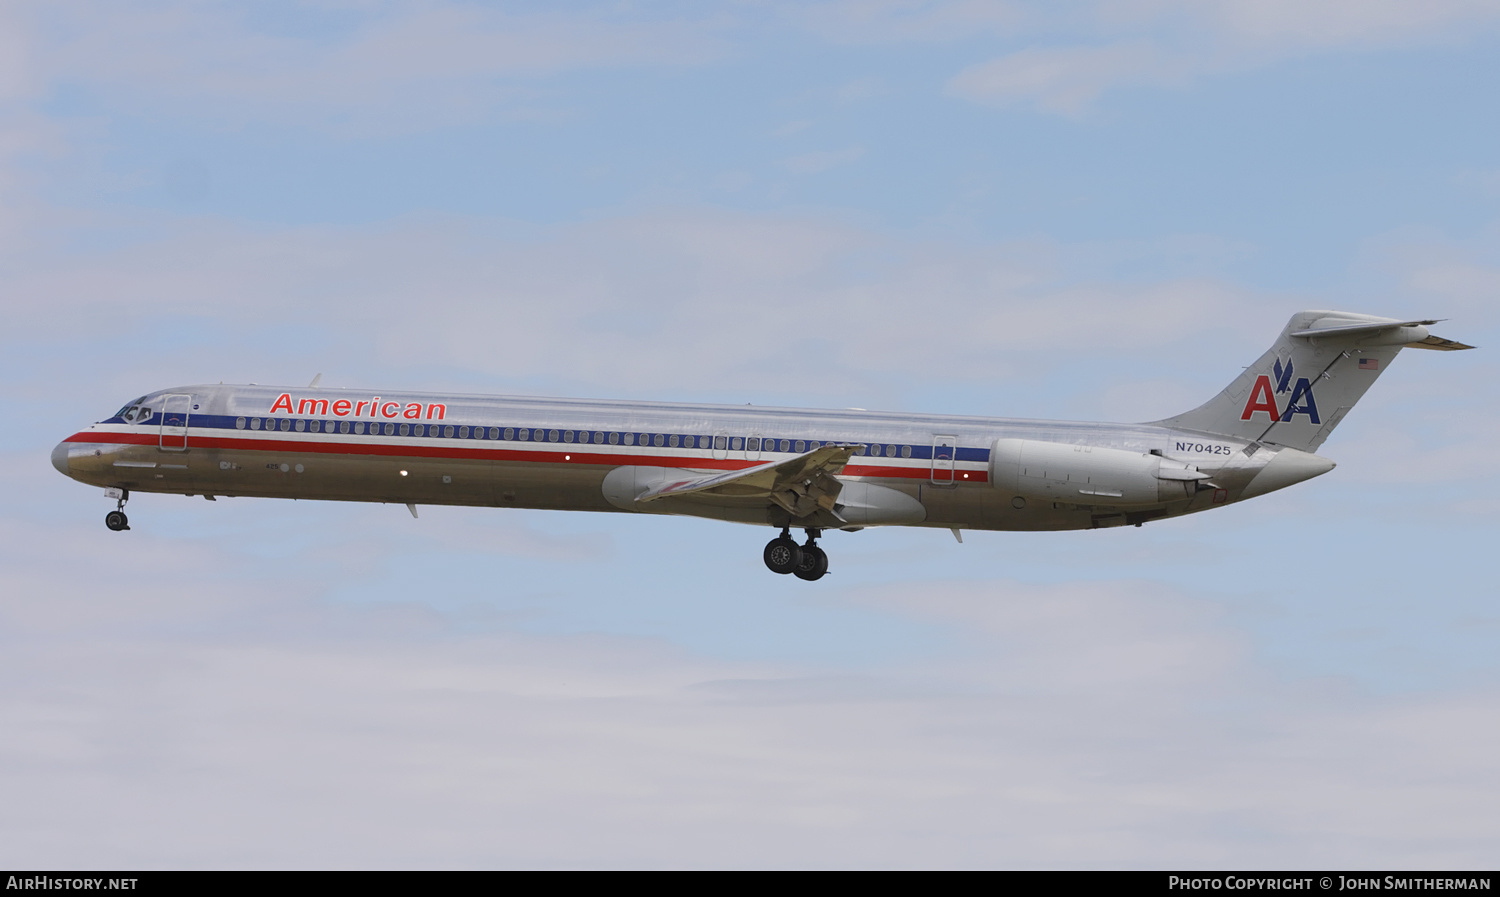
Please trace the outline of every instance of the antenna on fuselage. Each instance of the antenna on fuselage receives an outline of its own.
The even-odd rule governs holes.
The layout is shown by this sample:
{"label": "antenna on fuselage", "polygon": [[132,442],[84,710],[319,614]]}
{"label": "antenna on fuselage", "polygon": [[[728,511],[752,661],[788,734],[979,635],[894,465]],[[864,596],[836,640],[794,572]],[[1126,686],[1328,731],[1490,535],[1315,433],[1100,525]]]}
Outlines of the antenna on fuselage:
{"label": "antenna on fuselage", "polygon": [[321,379],[321,372],[316,375],[309,384],[309,388],[313,388],[317,387]]}

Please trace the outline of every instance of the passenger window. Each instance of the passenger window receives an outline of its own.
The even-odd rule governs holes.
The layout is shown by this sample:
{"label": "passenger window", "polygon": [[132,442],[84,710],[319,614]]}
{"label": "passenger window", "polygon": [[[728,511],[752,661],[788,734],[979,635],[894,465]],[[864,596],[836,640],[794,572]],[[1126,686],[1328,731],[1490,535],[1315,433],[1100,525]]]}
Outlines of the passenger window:
{"label": "passenger window", "polygon": [[912,455],[912,448],[909,444],[901,447],[901,456],[904,458],[910,458]]}
{"label": "passenger window", "polygon": [[458,430],[458,437],[467,439],[469,436],[469,426],[461,426]]}
{"label": "passenger window", "polygon": [[547,441],[552,442],[559,442],[561,438],[559,430],[549,430],[547,436]]}
{"label": "passenger window", "polygon": [[527,428],[519,428],[517,431],[517,437],[519,441],[529,441],[531,436],[531,431]]}
{"label": "passenger window", "polygon": [[780,450],[783,452],[790,452],[790,444],[789,440],[784,440],[784,439],[780,441]]}
{"label": "passenger window", "polygon": [[714,450],[725,450],[728,446],[728,439],[724,436],[716,436],[714,439]]}
{"label": "passenger window", "polygon": [[515,431],[514,428],[505,428],[503,438],[508,441],[513,440],[515,435]]}
{"label": "passenger window", "polygon": [[307,421],[299,419],[300,420],[295,421],[294,428],[297,432],[305,432],[306,422]]}
{"label": "passenger window", "polygon": [[235,424],[236,428],[241,430],[245,429],[247,423],[246,418],[242,417],[238,417]]}
{"label": "passenger window", "polygon": [[672,434],[669,436],[668,443],[669,447],[678,447],[680,442],[678,434]]}
{"label": "passenger window", "polygon": [[339,432],[343,434],[348,434],[350,431],[350,421],[341,421],[339,425]]}
{"label": "passenger window", "polygon": [[794,449],[797,453],[802,453],[806,451],[806,444],[803,440],[799,440],[795,442]]}
{"label": "passenger window", "polygon": [[756,452],[760,451],[760,438],[756,437],[749,437],[747,440],[747,451]]}
{"label": "passenger window", "polygon": [[399,435],[403,436],[407,436],[410,432],[410,428],[408,424],[403,423],[399,425]]}
{"label": "passenger window", "polygon": [[730,450],[735,451],[741,451],[744,444],[743,438],[739,437],[735,437],[730,440]]}
{"label": "passenger window", "polygon": [[652,444],[657,447],[663,447],[665,444],[665,434],[655,434],[652,439]]}
{"label": "passenger window", "polygon": [[353,430],[356,435],[363,435],[365,431],[365,426],[364,422],[355,422],[353,425]]}
{"label": "passenger window", "polygon": [[501,432],[499,428],[493,427],[489,429],[489,434],[488,438],[491,440],[499,440]]}
{"label": "passenger window", "polygon": [[609,444],[614,445],[618,444],[620,439],[620,434],[616,432],[610,432],[608,435],[608,440]]}
{"label": "passenger window", "polygon": [[390,422],[384,424],[384,434],[388,436],[394,435],[395,431],[395,427],[394,423],[388,423]]}
{"label": "passenger window", "polygon": [[888,444],[885,448],[885,455],[892,458],[896,456],[897,448],[895,444]]}

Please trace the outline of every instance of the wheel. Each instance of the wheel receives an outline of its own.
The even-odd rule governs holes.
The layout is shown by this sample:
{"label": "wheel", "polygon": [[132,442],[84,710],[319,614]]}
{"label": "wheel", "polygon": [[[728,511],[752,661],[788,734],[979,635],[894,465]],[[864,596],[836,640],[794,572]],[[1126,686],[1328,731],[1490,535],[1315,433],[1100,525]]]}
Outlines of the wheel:
{"label": "wheel", "polygon": [[812,544],[802,547],[802,561],[793,572],[798,578],[808,581],[816,581],[828,572],[828,558],[826,554],[820,547]]}
{"label": "wheel", "polygon": [[121,511],[118,510],[107,513],[105,520],[107,528],[113,531],[122,531],[128,529],[128,517]]}
{"label": "wheel", "polygon": [[767,544],[763,553],[763,558],[766,565],[771,571],[780,574],[792,573],[801,563],[803,558],[803,550],[797,543],[788,537],[778,537]]}

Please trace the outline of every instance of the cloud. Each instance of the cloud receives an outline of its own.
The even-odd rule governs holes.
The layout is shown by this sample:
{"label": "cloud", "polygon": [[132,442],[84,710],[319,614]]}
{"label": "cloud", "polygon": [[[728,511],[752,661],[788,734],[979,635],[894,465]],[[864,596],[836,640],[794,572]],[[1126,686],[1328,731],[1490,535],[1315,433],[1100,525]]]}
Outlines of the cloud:
{"label": "cloud", "polygon": [[1335,47],[1385,47],[1470,37],[1476,29],[1489,29],[1500,25],[1500,9],[1485,0],[1442,0],[1414,5],[1396,0],[1343,0],[1311,4],[1285,0],[1220,0],[1204,4],[1171,0],[1162,3],[1146,2],[1134,8],[1162,18],[1184,15],[1204,17],[1216,31],[1236,42],[1272,48]]}
{"label": "cloud", "polygon": [[1023,50],[965,69],[948,82],[949,93],[965,98],[998,105],[1025,102],[1049,112],[1076,115],[1086,110],[1104,91],[1130,85],[1174,83],[1180,81],[1186,73],[1181,63],[1149,45],[1137,43],[1095,47],[1038,48]]}
{"label": "cloud", "polygon": [[574,71],[606,68],[698,64],[723,52],[713,27],[698,20],[661,20],[607,11],[512,13],[464,3],[387,3],[359,9],[281,10],[284,19],[312,16],[317,24],[297,30],[270,27],[271,16],[254,16],[233,5],[163,2],[113,12],[85,4],[38,4],[12,20],[26,24],[20,43],[32,51],[0,73],[0,81],[26,85],[31,93],[63,86],[79,88],[123,108],[187,111],[235,126],[254,121],[288,122],[350,133],[390,134],[502,114],[531,115],[550,105],[542,86],[548,78]]}
{"label": "cloud", "polygon": [[819,173],[852,163],[862,158],[865,152],[862,147],[853,147],[845,150],[815,152],[803,154],[786,159],[783,164],[788,170],[796,174],[810,174]]}
{"label": "cloud", "polygon": [[[118,537],[51,524],[7,530],[0,588],[6,636],[0,674],[10,684],[0,699],[0,860],[64,867],[421,866],[1241,866],[1480,867],[1492,865],[1500,816],[1488,796],[1499,783],[1487,749],[1499,735],[1500,695],[1479,686],[1440,697],[1375,698],[1329,682],[1281,680],[1261,668],[1216,601],[1155,583],[1033,585],[947,581],[826,592],[821,599],[951,629],[954,648],[875,671],[704,658],[652,639],[524,634],[503,623],[468,632],[418,604],[355,607],[326,601],[323,577],[239,581],[250,560],[231,542],[197,541],[178,577],[132,577],[140,558],[164,556],[149,544],[127,553],[85,551],[58,568],[58,549]],[[357,588],[379,589],[377,568]]]}
{"label": "cloud", "polygon": [[1491,169],[1489,170],[1471,170],[1463,172],[1457,176],[1456,181],[1465,187],[1472,188],[1482,195],[1493,197],[1500,197],[1500,169]]}
{"label": "cloud", "polygon": [[992,105],[1027,104],[1047,112],[1075,116],[1085,113],[1105,92],[1144,86],[1181,86],[1205,76],[1260,67],[1285,58],[1313,53],[1364,51],[1465,41],[1500,26],[1500,8],[1479,0],[1458,0],[1429,4],[1407,4],[1394,0],[1366,3],[1353,0],[1316,4],[1246,0],[1183,3],[1176,0],[1145,0],[1134,3],[1099,3],[1071,13],[1041,17],[1021,38],[1046,44],[1012,51],[963,69],[947,83],[949,94]]}
{"label": "cloud", "polygon": [[[296,340],[311,340],[344,364],[372,353],[395,366],[441,363],[517,383],[602,384],[631,395],[684,390],[684,371],[699,395],[754,398],[772,393],[881,396],[908,379],[907,369],[944,370],[975,384],[1043,373],[1062,362],[1052,346],[1109,357],[1172,346],[1196,333],[1204,321],[1250,300],[1245,293],[1206,277],[1123,286],[1100,280],[1074,282],[1056,267],[1057,248],[1026,242],[954,248],[919,239],[900,239],[818,216],[737,214],[701,209],[663,209],[548,229],[509,229],[471,218],[413,219],[375,228],[301,228],[262,232],[212,220],[163,225],[162,236],[111,252],[13,259],[10,269],[13,326],[40,338],[59,338],[85,320],[87,332],[134,331],[166,319],[244,335],[233,342],[245,363],[267,364],[264,341],[284,352]],[[241,377],[264,382],[273,375],[230,361],[220,347],[187,365],[212,379]],[[891,322],[923,318],[931,336],[916,340]],[[813,385],[804,376],[809,364],[819,372]],[[1265,338],[1281,323],[1271,316]],[[1245,343],[1248,358],[1261,347]]]}
{"label": "cloud", "polygon": [[829,2],[791,4],[780,11],[782,15],[832,41],[850,43],[943,42],[970,38],[976,33],[1018,31],[1046,20],[1048,12],[1044,5],[1003,0],[833,0]]}

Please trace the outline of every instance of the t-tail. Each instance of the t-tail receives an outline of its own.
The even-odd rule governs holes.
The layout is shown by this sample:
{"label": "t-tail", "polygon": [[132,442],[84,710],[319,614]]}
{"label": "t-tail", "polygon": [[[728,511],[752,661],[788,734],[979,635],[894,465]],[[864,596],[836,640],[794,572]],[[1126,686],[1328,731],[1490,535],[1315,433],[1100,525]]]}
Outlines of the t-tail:
{"label": "t-tail", "polygon": [[1403,348],[1459,350],[1473,347],[1431,335],[1427,328],[1436,320],[1400,320],[1346,312],[1313,310],[1294,314],[1272,347],[1212,400],[1190,411],[1156,423],[1161,426],[1240,438],[1257,443],[1315,452]]}

